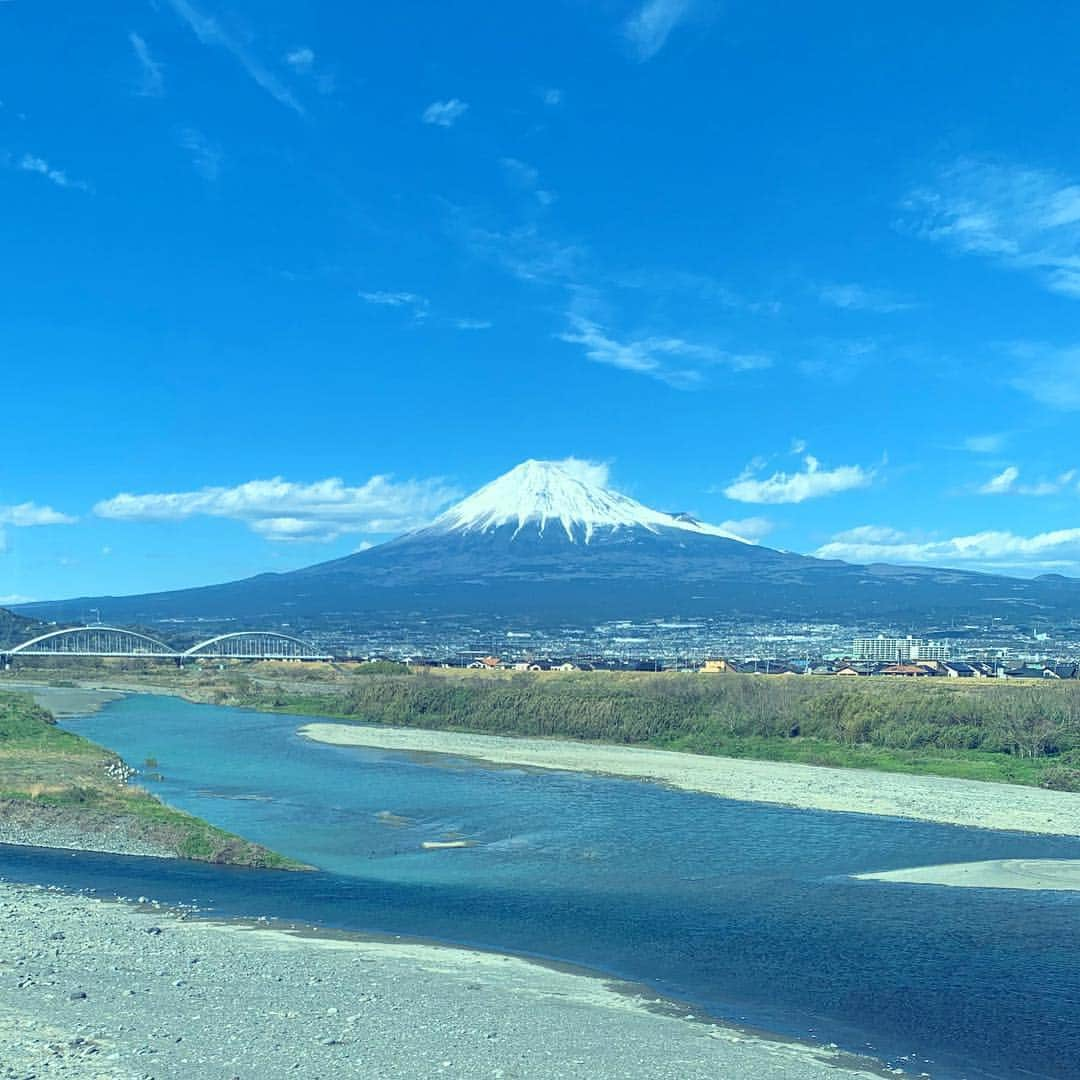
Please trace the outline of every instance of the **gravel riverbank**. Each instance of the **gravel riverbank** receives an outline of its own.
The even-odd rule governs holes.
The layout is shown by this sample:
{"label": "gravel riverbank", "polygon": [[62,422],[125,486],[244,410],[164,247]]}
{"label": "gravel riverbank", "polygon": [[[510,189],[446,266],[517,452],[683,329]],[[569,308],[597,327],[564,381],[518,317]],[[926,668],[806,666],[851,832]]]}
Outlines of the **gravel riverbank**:
{"label": "gravel riverbank", "polygon": [[0,843],[29,846],[160,857],[179,857],[175,845],[163,842],[160,828],[155,829],[136,818],[84,809],[79,810],[77,816],[69,808],[22,800],[0,800]]}
{"label": "gravel riverbank", "polygon": [[557,970],[515,958],[422,944],[303,935],[262,924],[211,923],[170,912],[76,896],[36,887],[0,883],[0,1078],[11,1080],[57,1077],[102,1080],[204,1080],[355,1077],[376,1078],[623,1078],[667,1080],[853,1080],[884,1075],[874,1064],[827,1049],[771,1039],[687,1017],[684,1010],[586,975]]}
{"label": "gravel riverbank", "polygon": [[1080,836],[1080,794],[1013,785],[950,778],[729,758],[635,747],[382,726],[323,722],[304,724],[298,733],[314,740],[341,746],[360,746],[419,753],[437,753],[507,765],[606,774],[661,782],[680,788],[743,801],[770,803],[809,809],[882,815],[973,827],[1066,836]]}

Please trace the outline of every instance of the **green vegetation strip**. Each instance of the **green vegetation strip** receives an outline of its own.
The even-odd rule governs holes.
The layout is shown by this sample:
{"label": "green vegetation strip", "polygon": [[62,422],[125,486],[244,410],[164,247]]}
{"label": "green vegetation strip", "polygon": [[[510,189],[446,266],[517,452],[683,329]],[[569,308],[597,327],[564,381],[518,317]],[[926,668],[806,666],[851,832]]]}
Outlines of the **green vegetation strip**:
{"label": "green vegetation strip", "polygon": [[1019,683],[937,680],[700,674],[524,673],[440,672],[390,675],[367,672],[351,676],[327,671],[323,686],[312,671],[301,686],[235,673],[204,689],[209,700],[248,707],[417,728],[561,738],[652,747],[716,755],[963,778],[1080,791],[1080,683]]}
{"label": "green vegetation strip", "polygon": [[189,859],[266,868],[301,869],[302,865],[164,804],[143,789],[120,781],[113,775],[120,763],[115,754],[85,739],[58,728],[53,717],[25,694],[0,693],[0,817],[8,815],[24,824],[36,821],[74,826],[88,836],[109,832],[118,824],[131,836]]}

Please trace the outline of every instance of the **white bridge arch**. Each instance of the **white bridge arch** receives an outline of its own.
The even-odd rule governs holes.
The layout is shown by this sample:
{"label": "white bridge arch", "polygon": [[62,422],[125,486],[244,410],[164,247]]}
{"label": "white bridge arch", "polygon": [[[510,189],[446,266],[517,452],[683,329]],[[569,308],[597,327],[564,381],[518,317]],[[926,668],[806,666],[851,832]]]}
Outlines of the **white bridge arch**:
{"label": "white bridge arch", "polygon": [[175,650],[159,640],[134,631],[108,626],[87,626],[55,630],[41,635],[15,646],[8,651],[9,655],[50,656],[153,656],[171,657],[177,655]]}
{"label": "white bridge arch", "polygon": [[277,632],[257,630],[232,632],[215,636],[184,650],[179,650],[149,635],[123,628],[101,625],[57,629],[37,636],[0,652],[0,656],[9,661],[17,657],[153,657],[172,659],[181,664],[187,659],[229,659],[250,660],[273,659],[304,660],[333,660],[331,655],[321,652],[309,643],[295,637]]}
{"label": "white bridge arch", "polygon": [[270,631],[239,631],[216,636],[189,648],[182,655],[186,658],[208,657],[242,659],[313,659],[326,660],[333,659],[329,655],[316,653],[310,644],[292,636]]}

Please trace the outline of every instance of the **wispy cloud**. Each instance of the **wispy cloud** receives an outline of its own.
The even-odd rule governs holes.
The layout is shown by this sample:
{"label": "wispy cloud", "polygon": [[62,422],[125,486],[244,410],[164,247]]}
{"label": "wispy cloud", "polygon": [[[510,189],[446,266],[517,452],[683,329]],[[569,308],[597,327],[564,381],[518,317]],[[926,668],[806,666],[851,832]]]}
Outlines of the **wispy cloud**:
{"label": "wispy cloud", "polygon": [[1068,411],[1080,410],[1080,346],[1060,347],[1040,342],[1016,342],[1006,348],[1014,370],[1019,369],[1010,383],[1015,389],[1052,408]]}
{"label": "wispy cloud", "polygon": [[98,517],[124,521],[180,521],[202,516],[238,520],[266,539],[285,542],[306,541],[330,541],[342,535],[364,533],[395,534],[422,525],[461,493],[440,478],[397,482],[388,476],[376,475],[360,486],[349,486],[337,477],[306,484],[290,482],[279,477],[268,480],[255,480],[233,487],[205,487],[195,491],[136,495],[124,493],[98,503],[93,510]]}
{"label": "wispy cloud", "polygon": [[821,339],[809,342],[806,347],[810,354],[799,361],[798,366],[804,374],[815,377],[823,377],[840,384],[848,383],[862,374],[869,365],[880,361],[882,346],[880,342],[871,338],[854,339]]}
{"label": "wispy cloud", "polygon": [[286,53],[283,59],[286,65],[290,68],[299,76],[308,78],[312,80],[317,91],[324,95],[333,93],[336,85],[336,77],[332,70],[326,70],[322,67],[316,68],[316,55],[314,50],[306,46],[299,46]]}
{"label": "wispy cloud", "polygon": [[141,70],[141,81],[138,92],[141,96],[152,97],[160,97],[164,91],[164,83],[163,70],[160,64],[152,55],[144,39],[138,34],[130,31],[128,38]]}
{"label": "wispy cloud", "polygon": [[958,566],[989,570],[1080,570],[1080,528],[1068,528],[1025,536],[1006,530],[989,530],[947,538],[935,538],[882,526],[867,525],[839,533],[814,553],[817,557],[842,559],[858,563],[882,562]]}
{"label": "wispy cloud", "polygon": [[727,499],[754,504],[792,504],[870,486],[875,476],[875,470],[856,465],[846,465],[824,470],[816,457],[807,454],[803,460],[803,469],[795,472],[778,471],[767,477],[761,476],[761,462],[754,462],[738,477],[722,489]]}
{"label": "wispy cloud", "polygon": [[315,54],[311,47],[297,47],[289,52],[284,57],[285,63],[297,72],[304,73],[310,71],[315,61]]}
{"label": "wispy cloud", "polygon": [[1008,466],[977,489],[979,494],[988,495],[1001,495],[1050,496],[1077,490],[1076,482],[1078,474],[1075,469],[1068,470],[1051,479],[1045,479],[1031,483],[1020,483],[1020,469],[1015,466]]}
{"label": "wispy cloud", "polygon": [[521,281],[537,284],[576,287],[585,275],[586,251],[583,247],[553,239],[532,223],[509,229],[492,229],[469,223],[459,211],[450,220],[449,230],[473,255],[494,263]]}
{"label": "wispy cloud", "polygon": [[1003,266],[1035,273],[1048,290],[1080,299],[1080,185],[1049,170],[963,158],[940,173],[934,182],[912,192],[903,203],[908,215],[907,225],[922,237],[960,252],[985,257]]}
{"label": "wispy cloud", "polygon": [[430,303],[427,298],[415,293],[402,291],[360,291],[358,296],[369,304],[386,307],[406,309],[418,320],[426,318],[430,309]]}
{"label": "wispy cloud", "polygon": [[490,320],[467,318],[459,318],[454,320],[454,324],[457,329],[464,331],[474,331],[490,329],[493,324]]}
{"label": "wispy cloud", "polygon": [[819,285],[816,290],[819,299],[824,303],[842,310],[866,311],[885,314],[898,312],[911,309],[914,305],[888,290],[871,288],[855,283]]}
{"label": "wispy cloud", "polygon": [[500,158],[500,163],[510,183],[520,190],[527,192],[541,204],[545,206],[549,205],[555,200],[555,196],[552,192],[541,187],[539,181],[539,173],[536,168],[516,158],[510,157]]}
{"label": "wispy cloud", "polygon": [[963,448],[970,452],[980,454],[991,454],[1000,452],[1004,447],[1007,441],[1007,436],[1003,433],[992,433],[986,434],[969,436],[963,440]]}
{"label": "wispy cloud", "polygon": [[177,135],[178,144],[190,154],[193,167],[206,180],[212,182],[219,178],[222,161],[222,155],[220,149],[210,143],[198,130],[191,128],[180,129]]}
{"label": "wispy cloud", "polygon": [[763,356],[731,353],[711,346],[698,344],[673,336],[649,336],[620,341],[597,323],[580,315],[568,313],[570,329],[557,335],[562,341],[583,346],[588,360],[652,377],[680,389],[689,389],[701,384],[707,368],[722,367],[732,371],[745,371],[769,366],[770,360]]}
{"label": "wispy cloud", "polygon": [[541,100],[545,105],[553,107],[560,105],[563,100],[563,92],[557,88],[544,88],[540,93]]}
{"label": "wispy cloud", "polygon": [[725,532],[729,532],[748,540],[759,541],[775,529],[775,525],[769,518],[755,516],[741,519],[730,519],[719,523],[718,527]]}
{"label": "wispy cloud", "polygon": [[670,34],[691,10],[694,0],[649,0],[637,8],[623,26],[623,33],[639,61],[648,61],[663,48]]}
{"label": "wispy cloud", "polygon": [[27,153],[22,156],[17,162],[16,167],[21,171],[39,175],[46,179],[58,187],[77,190],[90,191],[88,183],[70,178],[66,172],[52,166],[48,161],[43,158]]}
{"label": "wispy cloud", "polygon": [[979,494],[1003,494],[1012,490],[1019,475],[1019,469],[1014,466],[1009,466],[978,488]]}
{"label": "wispy cloud", "polygon": [[32,502],[11,505],[0,505],[0,525],[19,527],[29,527],[72,524],[78,521],[75,517],[58,511],[48,506],[41,506]]}
{"label": "wispy cloud", "polygon": [[456,98],[443,101],[435,101],[428,105],[421,114],[421,118],[424,123],[448,128],[453,126],[465,113],[469,108],[468,104]]}
{"label": "wispy cloud", "polygon": [[199,11],[186,0],[167,0],[172,8],[188,25],[203,45],[220,48],[231,55],[257,85],[277,101],[301,116],[306,115],[304,109],[289,89],[257,58],[246,47],[225,30],[216,19]]}

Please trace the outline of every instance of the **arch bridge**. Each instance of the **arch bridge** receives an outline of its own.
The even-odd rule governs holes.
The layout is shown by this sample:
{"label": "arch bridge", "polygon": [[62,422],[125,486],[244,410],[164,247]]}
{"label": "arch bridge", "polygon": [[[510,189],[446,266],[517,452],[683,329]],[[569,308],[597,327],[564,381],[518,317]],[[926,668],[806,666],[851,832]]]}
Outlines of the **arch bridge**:
{"label": "arch bridge", "polygon": [[250,660],[273,659],[302,660],[333,660],[332,656],[318,651],[313,645],[298,638],[278,632],[258,630],[232,632],[215,636],[184,650],[179,650],[151,636],[124,628],[101,625],[92,625],[54,630],[25,641],[0,653],[0,658],[8,664],[17,657],[86,657],[155,658],[170,659],[181,665],[188,659],[227,659]]}

